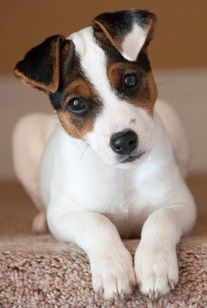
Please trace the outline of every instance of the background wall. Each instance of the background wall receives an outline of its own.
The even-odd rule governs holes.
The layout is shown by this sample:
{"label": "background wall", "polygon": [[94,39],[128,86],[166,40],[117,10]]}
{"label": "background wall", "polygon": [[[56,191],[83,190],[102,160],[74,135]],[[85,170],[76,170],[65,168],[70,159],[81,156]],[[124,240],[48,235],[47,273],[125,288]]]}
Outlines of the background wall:
{"label": "background wall", "polygon": [[154,42],[151,48],[151,59],[155,68],[164,68],[187,67],[202,68],[207,65],[207,43],[206,39],[207,23],[206,13],[207,11],[207,0],[180,0],[166,1],[142,0],[136,1],[124,0],[85,0],[76,0],[72,1],[68,0],[22,0],[18,1],[14,0],[0,0],[0,23],[1,51],[0,72],[9,72],[13,69],[14,65],[23,55],[32,46],[38,43],[46,37],[50,35],[59,33],[67,36],[68,34],[88,25],[96,15],[103,12],[131,8],[145,8],[155,13],[159,17],[159,22]]}
{"label": "background wall", "polygon": [[11,133],[18,118],[27,113],[34,111],[51,111],[47,98],[42,94],[21,85],[12,75],[12,71],[17,61],[21,59],[27,50],[39,43],[48,36],[59,33],[66,35],[90,24],[91,20],[99,13],[127,8],[145,8],[155,13],[159,20],[155,37],[150,49],[150,57],[157,78],[160,96],[170,101],[177,109],[184,121],[192,146],[192,159],[191,172],[198,172],[207,171],[207,123],[206,119],[207,113],[207,41],[206,37],[207,25],[207,0],[188,0],[158,1],[148,0],[142,1],[116,0],[110,1],[104,0],[84,1],[78,0],[72,1],[58,0],[23,0],[19,1],[13,0],[0,0],[0,7],[0,108],[0,179],[10,179],[14,177],[12,165],[10,142]]}

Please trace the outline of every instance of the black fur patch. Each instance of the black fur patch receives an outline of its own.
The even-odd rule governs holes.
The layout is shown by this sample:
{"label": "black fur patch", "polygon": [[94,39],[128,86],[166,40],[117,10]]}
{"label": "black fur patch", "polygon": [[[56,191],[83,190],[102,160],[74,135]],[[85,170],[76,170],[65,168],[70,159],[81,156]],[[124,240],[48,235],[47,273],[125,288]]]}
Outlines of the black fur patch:
{"label": "black fur patch", "polygon": [[[146,10],[125,10],[116,12],[109,13],[105,13],[101,14],[94,19],[102,23],[110,33],[111,37],[115,39],[116,39],[120,42],[121,42],[124,36],[128,34],[131,30],[134,22],[135,21],[143,28],[148,24],[149,18],[151,18],[156,19],[155,15]],[[98,31],[99,31],[97,27],[96,29]]]}
{"label": "black fur patch", "polygon": [[[114,46],[109,43],[97,40],[97,44],[103,49],[107,58],[107,67],[116,63],[122,63],[126,65],[126,67],[133,68],[131,69],[135,68],[138,72],[144,72],[140,74],[142,75],[143,73],[143,78],[147,73],[151,72],[151,67],[149,59],[147,54],[145,50],[141,50],[137,58],[134,62],[129,61],[122,56],[117,50]],[[146,83],[141,80],[141,84],[137,87],[133,89],[127,89],[123,87],[122,80],[122,76],[120,76],[120,82],[116,86],[112,88],[121,99],[126,99],[130,101],[130,99],[148,100],[150,99],[151,92],[149,87]],[[124,70],[123,73],[124,75]]]}
{"label": "black fur patch", "polygon": [[62,107],[62,91],[59,90],[54,93],[49,93],[49,97],[52,105],[55,110],[60,110]]}
{"label": "black fur patch", "polygon": [[77,79],[81,77],[82,75],[80,63],[79,58],[75,51],[75,47],[72,41],[70,41],[70,48],[69,50],[64,52],[61,56],[60,63],[60,77],[58,90],[54,93],[50,93],[49,96],[51,103],[55,110],[59,110],[63,107],[64,93],[65,89],[72,81]]}
{"label": "black fur patch", "polygon": [[[96,39],[97,43],[104,51],[106,55],[107,59],[107,66],[109,67],[115,63],[123,63],[127,66],[136,68],[141,80],[139,86],[132,89],[127,89],[123,84],[122,79],[125,72],[120,72],[119,84],[117,81],[112,87],[116,92],[119,97],[123,99],[134,100],[137,98],[139,100],[150,100],[151,93],[150,88],[147,83],[145,75],[151,71],[151,67],[149,59],[144,45],[137,57],[136,62],[129,61],[123,57],[118,47],[117,42],[120,44],[124,38],[131,30],[135,21],[140,26],[144,28],[149,23],[151,19],[155,22],[156,18],[155,15],[145,10],[130,10],[126,11],[122,11],[113,13],[106,13],[102,14],[94,19],[101,23],[112,38],[117,43],[113,44],[111,42],[98,24],[95,24],[94,29],[94,35]],[[143,73],[143,78],[141,76]]]}
{"label": "black fur patch", "polygon": [[15,71],[19,72],[38,87],[39,83],[41,89],[41,84],[47,86],[54,82],[53,78],[56,70],[60,63],[57,63],[56,56],[57,51],[56,48],[60,48],[56,46],[60,40],[60,44],[65,41],[64,37],[60,35],[56,35],[48,38],[38,45],[33,48],[28,52],[26,54],[23,60],[18,62],[15,68]]}
{"label": "black fur patch", "polygon": [[147,53],[145,51],[141,50],[137,58],[136,63],[136,64],[146,72],[150,72],[151,71],[151,67],[149,59]]}
{"label": "black fur patch", "polygon": [[84,128],[85,122],[95,119],[98,113],[100,113],[102,109],[102,104],[100,100],[93,87],[87,79],[82,70],[79,57],[75,50],[75,45],[71,41],[70,52],[66,55],[62,56],[61,61],[61,69],[60,82],[58,90],[54,93],[50,93],[49,98],[50,96],[51,103],[54,109],[59,110],[63,110],[67,113],[66,108],[65,100],[69,95],[76,96],[83,96],[78,93],[70,93],[69,89],[71,84],[77,80],[81,80],[85,82],[91,90],[91,97],[84,97],[87,101],[89,105],[89,111],[84,115],[79,116],[71,113],[70,121],[78,130]]}
{"label": "black fur patch", "polygon": [[112,13],[104,13],[96,17],[93,22],[94,34],[96,38],[100,41],[109,43],[109,41],[113,42],[114,46],[120,50],[120,46],[124,38],[132,29],[134,23],[137,23],[140,27],[145,28],[150,24],[150,30],[144,46],[147,46],[152,38],[154,28],[154,24],[157,20],[156,16],[152,13],[146,10],[133,10],[128,10],[120,11]]}

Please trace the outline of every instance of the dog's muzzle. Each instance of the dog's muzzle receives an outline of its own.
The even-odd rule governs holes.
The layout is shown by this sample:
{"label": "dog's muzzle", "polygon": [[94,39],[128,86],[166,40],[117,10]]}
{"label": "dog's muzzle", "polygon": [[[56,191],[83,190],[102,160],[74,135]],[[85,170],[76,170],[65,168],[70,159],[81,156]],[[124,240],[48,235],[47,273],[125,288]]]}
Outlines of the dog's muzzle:
{"label": "dog's muzzle", "polygon": [[114,133],[111,137],[110,141],[110,145],[113,151],[117,154],[125,155],[129,155],[133,152],[135,152],[138,147],[138,137],[136,133],[132,130],[130,129],[126,129],[120,132]]}

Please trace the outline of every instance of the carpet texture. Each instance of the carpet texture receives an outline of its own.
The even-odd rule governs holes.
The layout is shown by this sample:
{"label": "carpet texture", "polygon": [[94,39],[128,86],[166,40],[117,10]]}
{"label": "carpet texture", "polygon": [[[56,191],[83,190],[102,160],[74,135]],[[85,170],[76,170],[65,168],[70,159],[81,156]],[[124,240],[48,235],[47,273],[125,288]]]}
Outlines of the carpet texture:
{"label": "carpet texture", "polygon": [[[180,307],[207,307],[207,237],[193,237],[183,240],[178,247],[180,278],[179,283],[174,291],[154,302],[141,294],[136,288],[133,294],[124,300],[118,298],[112,301],[106,301],[100,296],[94,294],[91,284],[91,277],[88,260],[85,254],[75,245],[56,242],[50,235],[46,236],[41,236],[6,239],[0,246],[0,264],[1,268],[0,281],[0,299],[1,307],[165,307],[169,308]],[[131,240],[124,242],[133,255],[139,241]]]}
{"label": "carpet texture", "polygon": [[[189,180],[189,184],[193,192],[198,205],[198,222],[191,236],[182,240],[178,247],[178,256],[180,276],[179,282],[175,289],[165,296],[154,301],[140,294],[139,290],[135,288],[132,295],[124,299],[117,298],[112,301],[106,301],[99,295],[93,293],[91,282],[91,277],[88,259],[84,252],[74,245],[58,242],[50,235],[34,236],[31,232],[31,225],[35,210],[30,200],[18,183],[0,183],[0,299],[0,308],[20,307],[24,308],[61,307],[91,307],[103,307],[178,308],[188,308],[207,307],[207,200],[206,189],[207,177],[199,176]],[[138,244],[138,240],[129,240],[124,243],[133,255]]]}

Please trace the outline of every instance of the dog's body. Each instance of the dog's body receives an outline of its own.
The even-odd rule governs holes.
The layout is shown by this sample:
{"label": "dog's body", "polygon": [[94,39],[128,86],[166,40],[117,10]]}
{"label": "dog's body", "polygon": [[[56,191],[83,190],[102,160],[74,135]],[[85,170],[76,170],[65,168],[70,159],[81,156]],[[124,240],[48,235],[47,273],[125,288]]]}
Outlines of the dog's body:
{"label": "dog's body", "polygon": [[[53,105],[63,126],[57,124],[52,116],[36,115],[25,118],[18,125],[14,136],[15,162],[17,174],[38,206],[45,205],[49,229],[57,239],[74,242],[87,252],[91,265],[94,291],[103,290],[106,298],[110,298],[115,294],[129,293],[135,280],[131,256],[121,241],[120,237],[137,237],[141,233],[141,241],[135,255],[135,273],[143,293],[150,295],[164,294],[178,282],[178,271],[176,255],[176,246],[181,236],[190,230],[195,219],[195,208],[193,199],[183,180],[187,171],[188,149],[181,123],[172,108],[164,102],[158,100],[154,106],[157,96],[156,90],[145,48],[146,42],[151,39],[154,16],[146,11],[128,11],[109,15],[104,14],[96,18],[94,28],[89,27],[71,35],[64,44],[59,66],[63,63],[59,85],[55,85],[58,69],[56,65],[52,78],[43,82],[39,68],[33,75],[26,70],[33,68],[35,52],[28,54],[24,60],[17,65],[17,75],[34,86],[48,91]],[[25,147],[19,146],[21,140],[27,141],[33,150],[26,154]],[[124,26],[121,36],[117,24],[121,19]],[[135,46],[134,41],[138,34],[140,38]],[[57,59],[57,51],[54,56],[50,54],[50,58]],[[48,50],[57,50],[57,44]],[[116,27],[110,30],[114,20]],[[59,47],[63,42],[58,37]],[[38,183],[38,169],[41,170]],[[67,74],[74,77],[68,80]],[[38,48],[38,56],[42,55]]]}
{"label": "dog's body", "polygon": [[[96,211],[109,217],[117,227],[122,237],[127,237],[138,236],[144,222],[149,215],[154,209],[153,205],[149,206],[154,200],[149,193],[150,201],[141,201],[140,196],[136,196],[134,201],[131,192],[137,188],[132,189],[136,178],[143,182],[143,175],[147,172],[143,168],[149,168],[153,171],[146,160],[140,169],[139,163],[128,170],[117,169],[102,162],[85,142],[81,140],[69,137],[59,123],[56,115],[36,114],[32,114],[21,119],[16,127],[14,134],[14,160],[16,173],[30,195],[39,210],[44,212],[49,203],[49,199],[55,194],[58,194],[55,198],[59,198],[59,191],[62,190],[61,196],[72,203],[76,210],[84,211],[82,210]],[[175,145],[173,148],[182,177],[186,176],[188,164],[189,155],[187,140],[181,124],[174,110],[165,101],[157,100],[156,105],[157,118],[162,115],[161,122],[158,126],[162,131],[162,137],[161,141],[163,141],[163,134],[168,141]],[[165,163],[164,157],[169,158],[169,148],[163,150],[162,159],[159,155],[158,163]],[[50,167],[56,165],[53,160],[57,159],[61,156],[61,165],[54,169]],[[137,185],[141,189],[148,190],[147,182]],[[42,223],[36,227],[36,232],[45,228],[43,219]],[[160,180],[152,178],[156,186],[161,186]],[[161,195],[161,202],[154,207],[161,207],[161,203],[166,202]],[[173,165],[171,161],[171,168],[175,168],[174,155],[173,157]],[[170,176],[162,175],[162,181]],[[61,147],[56,146],[61,138]],[[93,197],[94,202],[86,199]],[[158,191],[152,188],[148,191]],[[162,173],[158,169],[159,177]],[[158,164],[153,161],[155,167]],[[41,178],[41,185],[38,184]],[[33,150],[28,152],[28,148]],[[61,177],[58,181],[59,173]],[[27,142],[24,147],[25,139]],[[64,157],[61,151],[65,153]],[[147,176],[151,177],[151,173]]]}

